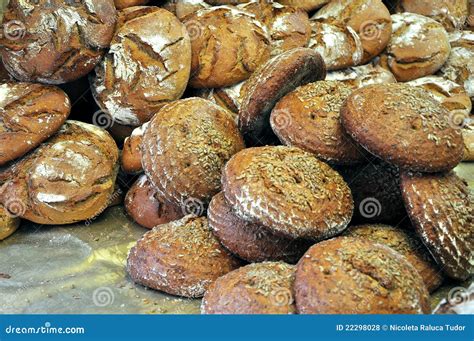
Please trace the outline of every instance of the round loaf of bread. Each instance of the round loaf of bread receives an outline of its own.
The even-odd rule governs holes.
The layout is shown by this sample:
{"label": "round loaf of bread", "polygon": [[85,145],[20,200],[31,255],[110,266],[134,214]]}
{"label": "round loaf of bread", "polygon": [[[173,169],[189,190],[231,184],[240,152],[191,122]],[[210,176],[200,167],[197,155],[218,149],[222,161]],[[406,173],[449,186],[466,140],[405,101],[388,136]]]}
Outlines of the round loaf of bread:
{"label": "round loaf of bread", "polygon": [[17,230],[20,225],[20,218],[18,218],[15,214],[15,213],[7,211],[3,206],[0,206],[0,241],[1,241],[5,239],[11,235]]}
{"label": "round loaf of bread", "polygon": [[140,225],[150,229],[161,224],[165,224],[183,217],[184,213],[180,206],[170,203],[162,198],[154,187],[145,175],[141,175],[134,183],[127,192],[124,203],[125,209],[128,214],[134,221]]}
{"label": "round loaf of bread", "polygon": [[307,46],[311,35],[311,27],[308,15],[305,11],[299,8],[295,7],[284,6],[279,3],[271,1],[260,1],[255,0],[239,6],[241,9],[252,13],[265,25],[270,35],[271,41],[271,54],[276,55],[294,48]]}
{"label": "round loaf of bread", "polygon": [[353,92],[353,87],[338,81],[317,81],[300,87],[289,93],[276,104],[271,113],[270,122],[273,130],[283,144],[290,146],[295,146],[312,153],[322,160],[337,164],[352,164],[366,161],[365,150],[349,137],[340,123],[340,109],[345,100]]}
{"label": "round loaf of bread", "polygon": [[36,147],[42,142],[48,138],[58,130],[65,121],[70,113],[71,105],[69,98],[62,90],[56,87],[27,83],[11,82],[0,84],[0,166],[12,160],[17,159]]}
{"label": "round loaf of bread", "polygon": [[403,255],[411,263],[421,276],[429,292],[432,292],[440,286],[443,280],[441,271],[423,244],[413,232],[386,225],[376,224],[372,225],[361,225],[349,227],[344,233],[344,235],[370,241],[388,246]]}
{"label": "round loaf of bread", "polygon": [[144,235],[130,251],[127,260],[127,271],[133,281],[142,285],[174,295],[193,298],[203,296],[210,284],[220,277],[240,266],[240,262],[224,249],[213,235],[208,225],[207,218],[187,216],[179,220],[158,226]]}
{"label": "round loaf of bread", "polygon": [[201,307],[202,314],[295,314],[295,308],[293,296],[293,285],[295,273],[295,267],[281,262],[264,262],[247,265],[231,272],[221,277],[214,282],[204,296]]}
{"label": "round loaf of bread", "polygon": [[361,41],[356,31],[349,27],[341,27],[331,24],[312,21],[311,23],[312,31],[310,41],[308,47],[313,49],[321,55],[325,63],[328,70],[338,70],[360,64],[362,60],[364,52]]}
{"label": "round loaf of bread", "polygon": [[427,172],[447,171],[455,167],[461,161],[463,145],[461,132],[450,124],[448,111],[425,90],[421,88],[399,83],[372,85],[356,90],[349,96],[341,110],[341,120],[345,129],[356,141],[373,154],[386,161],[405,169]]}
{"label": "round loaf of bread", "polygon": [[356,32],[360,39],[363,50],[363,55],[361,59],[361,63],[366,63],[382,52],[389,42],[392,31],[390,13],[381,0],[333,0],[315,14],[311,19],[320,22],[342,27],[349,27]]}
{"label": "round loaf of bread", "polygon": [[310,248],[297,265],[294,287],[297,311],[301,314],[425,314],[430,313],[429,297],[428,292],[420,275],[407,259],[389,247],[359,238],[340,237],[319,243]]}
{"label": "round loaf of bread", "polygon": [[143,135],[149,123],[148,122],[134,129],[129,137],[125,138],[121,155],[121,167],[124,172],[128,174],[136,174],[142,172],[143,170],[141,162],[141,152],[140,147],[142,143]]}
{"label": "round loaf of bread", "polygon": [[357,66],[338,71],[328,72],[325,80],[335,80],[340,81],[358,88],[373,84],[397,83],[396,79],[392,73],[386,69],[378,65],[369,64],[365,65]]}
{"label": "round loaf of bread", "polygon": [[257,145],[263,144],[274,136],[269,123],[269,119],[271,111],[277,102],[284,96],[299,86],[318,80],[325,78],[326,72],[324,61],[318,53],[308,48],[296,48],[274,57],[258,69],[249,79],[242,90],[242,99],[241,108],[239,114],[239,127],[245,138],[250,144]]}
{"label": "round loaf of bread", "polygon": [[118,150],[114,141],[107,132],[93,125],[77,121],[66,121],[57,134],[42,144],[33,152],[14,164],[4,172],[9,172],[8,180],[0,188],[0,203],[11,212],[23,218],[39,224],[48,224],[55,225],[72,223],[93,218],[107,208],[110,202],[110,197],[114,190],[114,186],[118,168]]}
{"label": "round loaf of bread", "polygon": [[439,72],[440,75],[463,86],[473,102],[474,100],[474,32],[464,31],[450,33],[450,43],[452,47],[451,52],[448,59]]}
{"label": "round loaf of bread", "polygon": [[417,13],[418,14],[429,17],[439,22],[449,31],[459,30],[463,28],[469,13],[468,4],[467,0],[400,0],[399,5],[399,10],[405,12]]}
{"label": "round loaf of bread", "polygon": [[145,5],[150,1],[148,0],[114,0],[115,6],[118,10],[119,10],[130,7],[137,6]]}
{"label": "round loaf of bread", "polygon": [[398,168],[385,162],[375,161],[368,164],[361,164],[356,166],[344,167],[339,167],[337,169],[349,186],[351,190],[354,202],[354,214],[352,220],[352,224],[368,223],[381,223],[392,224],[395,226],[403,225],[402,226],[410,225],[401,195],[399,173]]}
{"label": "round loaf of bread", "polygon": [[120,12],[118,27],[109,51],[96,69],[96,76],[91,80],[93,94],[99,106],[116,122],[124,125],[137,126],[149,120],[157,110],[167,103],[180,98],[184,92],[190,75],[191,47],[190,40],[185,27],[172,13],[157,7],[148,6],[128,8]]}
{"label": "round loaf of bread", "polygon": [[439,76],[426,76],[406,83],[412,86],[418,86],[423,88],[431,94],[433,98],[440,102],[449,112],[449,120],[453,126],[459,126],[459,128],[463,128],[467,126],[472,107],[471,99],[465,90],[463,86],[452,81]]}
{"label": "round loaf of bread", "polygon": [[64,1],[56,0],[38,0],[33,2],[20,0],[10,0],[3,18],[4,33],[0,41],[1,45],[0,52],[6,68],[17,80],[28,82],[41,82],[53,84],[58,84],[72,81],[88,74],[100,60],[111,40],[114,32],[116,21],[116,12],[113,0]]}
{"label": "round loaf of bread", "polygon": [[418,14],[410,13],[396,14],[392,16],[393,26],[393,33],[389,43],[380,61],[382,66],[388,69],[394,74],[398,81],[407,81],[433,74],[438,71],[448,58],[451,50],[448,38],[448,34],[442,25],[434,20]]}
{"label": "round loaf of bread", "polygon": [[160,110],[150,122],[144,134],[141,147],[143,168],[148,177],[166,199],[181,206],[195,205],[200,206],[200,213],[204,214],[204,207],[220,189],[220,180],[222,169],[227,161],[234,154],[244,148],[243,140],[232,117],[226,110],[211,102],[200,98],[188,98],[171,103]]}
{"label": "round loaf of bread", "polygon": [[214,234],[225,247],[234,254],[243,259],[250,262],[275,261],[285,261],[289,263],[296,263],[312,243],[308,241],[282,237],[274,234],[266,227],[246,221],[235,214],[233,209],[226,200],[222,191],[214,196],[209,205],[207,214],[209,220],[209,224]]}
{"label": "round loaf of bread", "polygon": [[463,161],[474,161],[474,129],[470,128],[468,129],[463,129],[462,135],[463,133],[464,146],[464,150]]}
{"label": "round loaf of bread", "polygon": [[247,79],[254,70],[268,59],[270,55],[270,37],[263,23],[256,19],[251,13],[227,6],[219,6],[206,9],[202,9],[185,17],[183,22],[187,29],[191,39],[192,51],[192,58],[190,86],[198,88],[217,88],[229,86]]}
{"label": "round loaf of bread", "polygon": [[341,232],[348,224],[352,216],[353,204],[350,189],[338,173],[312,155],[298,148],[282,146],[266,146],[268,147],[249,148],[242,151],[233,156],[225,166],[222,178],[223,190],[227,201],[233,208],[235,213],[243,219],[265,226],[274,233],[292,238],[300,238],[318,240],[329,238]]}
{"label": "round loaf of bread", "polygon": [[463,280],[474,274],[474,201],[473,195],[466,183],[452,172],[446,173],[428,174],[408,173],[402,173],[401,181],[402,193],[409,216],[418,234],[446,275],[452,278]]}

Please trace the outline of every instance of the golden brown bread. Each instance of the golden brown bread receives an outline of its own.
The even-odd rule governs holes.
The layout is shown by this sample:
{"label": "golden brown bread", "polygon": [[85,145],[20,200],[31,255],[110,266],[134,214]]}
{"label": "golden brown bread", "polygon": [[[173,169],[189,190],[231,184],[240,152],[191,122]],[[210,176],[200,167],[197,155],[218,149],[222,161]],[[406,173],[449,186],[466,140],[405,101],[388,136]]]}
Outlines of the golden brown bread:
{"label": "golden brown bread", "polygon": [[134,6],[138,6],[145,5],[150,1],[148,0],[114,0],[115,6],[118,10]]}
{"label": "golden brown bread", "polygon": [[341,81],[348,84],[358,88],[369,85],[373,84],[388,83],[393,83],[397,82],[396,79],[392,73],[386,69],[382,68],[381,66],[370,63],[370,64],[352,67],[338,71],[334,71],[330,72],[326,75],[326,80],[334,80]]}
{"label": "golden brown bread", "polygon": [[[1,241],[5,239],[11,235],[16,231],[20,224],[20,218],[13,212],[10,212],[7,210],[2,206],[0,206],[0,241]],[[15,207],[9,207],[14,211]]]}
{"label": "golden brown bread", "polygon": [[133,130],[130,136],[125,139],[121,156],[121,166],[123,171],[128,174],[136,174],[142,172],[143,170],[141,162],[141,152],[140,148],[142,141],[143,135],[149,123],[147,122]]}
{"label": "golden brown bread", "polygon": [[93,218],[107,208],[113,191],[118,168],[118,150],[114,141],[107,132],[93,125],[77,121],[66,121],[57,134],[45,142],[35,150],[18,161],[2,172],[1,177],[6,180],[0,188],[0,202],[5,208],[13,207],[17,210],[16,215],[39,224],[50,224],[55,225],[72,223]]}

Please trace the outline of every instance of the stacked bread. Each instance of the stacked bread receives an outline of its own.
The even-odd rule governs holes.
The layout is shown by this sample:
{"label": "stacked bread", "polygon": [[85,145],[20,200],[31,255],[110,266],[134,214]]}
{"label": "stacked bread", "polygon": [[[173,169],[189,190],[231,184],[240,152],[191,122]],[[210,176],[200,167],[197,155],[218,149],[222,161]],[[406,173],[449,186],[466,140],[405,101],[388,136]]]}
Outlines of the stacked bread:
{"label": "stacked bread", "polygon": [[[471,118],[474,83],[474,47],[467,8],[463,1],[425,1],[337,0],[273,1],[187,0],[167,1],[159,7],[142,0],[100,0],[75,3],[48,0],[48,5],[11,0],[5,13],[0,51],[5,69],[1,74],[0,95],[1,124],[0,171],[0,239],[6,238],[18,227],[20,217],[40,224],[65,224],[92,219],[111,205],[118,173],[127,192],[123,205],[129,217],[148,230],[129,252],[126,269],[133,282],[173,295],[193,298],[202,297],[203,314],[242,313],[329,313],[430,313],[429,294],[438,288],[446,277],[459,282],[473,275],[474,205],[469,187],[452,171],[463,159],[472,161],[474,152]],[[77,96],[77,87],[87,79],[96,105],[86,101],[85,111],[73,105],[84,96]],[[71,110],[78,120],[67,120]]]}

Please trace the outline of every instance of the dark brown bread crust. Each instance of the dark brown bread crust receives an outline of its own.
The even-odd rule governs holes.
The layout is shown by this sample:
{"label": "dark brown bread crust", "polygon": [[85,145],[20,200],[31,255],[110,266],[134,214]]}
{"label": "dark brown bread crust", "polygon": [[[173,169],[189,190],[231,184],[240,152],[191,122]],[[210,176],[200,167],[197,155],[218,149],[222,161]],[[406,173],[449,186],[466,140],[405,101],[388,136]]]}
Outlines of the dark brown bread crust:
{"label": "dark brown bread crust", "polygon": [[8,32],[3,34],[1,41],[1,55],[6,68],[15,78],[25,82],[34,81],[55,84],[70,82],[89,73],[100,60],[105,50],[109,45],[114,32],[116,21],[116,12],[113,0],[64,1],[60,0],[40,0],[33,2],[10,0],[9,4],[3,19],[4,27]]}
{"label": "dark brown bread crust", "polygon": [[148,177],[167,200],[179,205],[186,205],[187,201],[192,200],[199,201],[201,205],[206,205],[210,200],[220,189],[220,176],[225,163],[234,154],[244,148],[243,140],[232,117],[226,110],[211,102],[200,98],[187,98],[165,106],[150,122],[145,132],[141,148],[142,152],[142,165]]}
{"label": "dark brown bread crust", "polygon": [[322,160],[336,164],[352,164],[366,161],[366,151],[347,135],[340,122],[340,109],[346,98],[350,95],[354,88],[339,81],[318,81],[297,88],[285,96],[276,104],[271,113],[270,121],[273,131],[284,145],[295,146],[312,153]]}
{"label": "dark brown bread crust", "polygon": [[398,168],[387,163],[378,161],[349,167],[338,167],[337,169],[349,186],[351,190],[354,201],[354,215],[352,220],[352,224],[369,223],[381,223],[392,224],[396,226],[410,224],[404,205],[400,188],[399,172]]}
{"label": "dark brown bread crust", "polygon": [[225,166],[222,178],[223,190],[227,201],[233,207],[236,214],[243,219],[266,226],[273,233],[293,238],[300,238],[318,240],[329,238],[341,232],[347,225],[351,219],[353,208],[352,196],[349,188],[340,175],[311,154],[298,148],[282,146],[262,147],[245,149],[233,156]]}
{"label": "dark brown bread crust", "polygon": [[93,218],[107,208],[110,202],[110,197],[114,190],[115,181],[118,169],[118,149],[112,137],[104,130],[92,125],[77,121],[66,121],[57,134],[45,142],[33,152],[16,162],[3,172],[7,174],[7,180],[0,188],[0,203],[17,215],[39,224],[67,224]]}
{"label": "dark brown bread crust", "polygon": [[423,89],[399,83],[371,85],[354,91],[347,99],[341,110],[341,120],[344,127],[350,136],[370,152],[386,161],[405,169],[427,172],[447,171],[453,168],[461,161],[463,150],[463,145],[461,132],[450,125],[449,112]]}
{"label": "dark brown bread crust", "polygon": [[289,263],[296,263],[303,254],[313,244],[309,241],[290,239],[273,234],[269,229],[263,226],[245,221],[236,215],[231,207],[225,199],[224,194],[221,192],[214,196],[209,205],[207,213],[210,226],[214,234],[225,247],[234,254],[243,259],[250,262],[275,261],[285,261]]}
{"label": "dark brown bread crust", "polygon": [[417,314],[430,313],[429,296],[421,277],[412,265],[399,253],[386,246],[357,238],[340,237],[319,243],[310,248],[297,265],[294,287],[297,310],[299,314]]}
{"label": "dark brown bread crust", "polygon": [[221,277],[214,282],[204,296],[201,307],[202,314],[295,314],[295,308],[293,296],[293,286],[295,271],[295,267],[281,262],[264,262],[247,265],[231,272]]}
{"label": "dark brown bread crust", "polygon": [[95,70],[96,74],[95,78],[91,79],[93,94],[99,106],[119,124],[137,126],[147,121],[162,107],[169,102],[179,99],[183,94],[189,78],[191,63],[191,43],[185,26],[171,13],[161,8],[150,6],[139,6],[125,9],[119,12],[118,27],[109,51]]}
{"label": "dark brown bread crust", "polygon": [[423,244],[413,232],[386,225],[377,224],[371,225],[361,225],[349,227],[344,233],[345,236],[354,237],[389,246],[402,255],[412,264],[421,276],[429,292],[433,292],[441,285],[443,278],[441,271]]}
{"label": "dark brown bread crust", "polygon": [[129,252],[127,263],[127,271],[133,281],[142,285],[174,295],[189,297],[202,297],[210,284],[218,278],[240,266],[240,262],[224,249],[213,235],[208,226],[207,218],[187,216],[182,219],[166,224],[158,226],[145,234]]}
{"label": "dark brown bread crust", "polygon": [[284,96],[295,89],[299,86],[318,80],[324,79],[326,75],[326,70],[324,62],[318,53],[306,48],[296,48],[281,54],[273,58],[259,68],[249,79],[245,85],[239,116],[239,127],[247,140],[256,145],[264,143],[268,134],[273,135],[269,123],[269,118],[271,111],[277,102]]}
{"label": "dark brown bread crust", "polygon": [[130,188],[126,195],[124,203],[125,209],[129,216],[140,225],[150,229],[161,224],[165,224],[183,217],[184,215],[183,209],[179,206],[168,202],[162,198],[145,175],[141,175],[137,180]]}
{"label": "dark brown bread crust", "polygon": [[143,170],[141,162],[141,152],[140,148],[142,141],[143,135],[148,125],[148,121],[141,126],[134,129],[131,135],[126,138],[125,139],[121,156],[121,166],[123,171],[128,174],[136,174],[142,172]]}
{"label": "dark brown bread crust", "polygon": [[0,165],[3,165],[9,161],[19,158],[48,138],[58,130],[65,121],[70,113],[71,105],[69,98],[62,90],[56,87],[27,83],[11,83],[4,83],[0,85]]}
{"label": "dark brown bread crust", "polygon": [[220,6],[200,10],[185,17],[183,21],[191,38],[192,54],[191,74],[190,85],[196,88],[216,88],[230,86],[248,78],[252,72],[270,57],[270,38],[263,24],[250,13],[230,6]]}
{"label": "dark brown bread crust", "polygon": [[445,174],[429,174],[403,173],[401,179],[402,192],[406,207],[412,222],[418,234],[444,272],[450,277],[456,279],[465,279],[474,273],[474,261],[473,257],[474,243],[474,200],[467,184],[452,172]]}

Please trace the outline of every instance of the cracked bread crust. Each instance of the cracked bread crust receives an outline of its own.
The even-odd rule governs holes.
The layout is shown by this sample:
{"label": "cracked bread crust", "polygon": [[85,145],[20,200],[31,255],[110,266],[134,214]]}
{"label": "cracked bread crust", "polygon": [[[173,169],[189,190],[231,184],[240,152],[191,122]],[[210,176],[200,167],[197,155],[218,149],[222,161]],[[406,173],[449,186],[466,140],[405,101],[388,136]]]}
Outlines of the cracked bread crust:
{"label": "cracked bread crust", "polygon": [[6,163],[22,156],[39,145],[57,131],[65,121],[70,113],[71,105],[69,98],[62,90],[56,87],[27,83],[11,82],[0,84],[0,166]]}
{"label": "cracked bread crust", "polygon": [[430,313],[429,297],[428,292],[421,277],[413,266],[401,254],[386,246],[358,238],[344,237],[340,237],[319,243],[310,248],[297,265],[294,287],[297,310],[300,314],[424,314]]}
{"label": "cracked bread crust", "polygon": [[403,255],[415,268],[421,276],[429,292],[433,292],[441,285],[443,278],[441,271],[428,251],[423,244],[413,232],[405,229],[396,228],[391,226],[379,224],[374,224],[370,225],[361,225],[349,227],[344,233],[345,236],[359,238],[388,246]]}
{"label": "cracked bread crust", "polygon": [[190,200],[199,202],[204,207],[221,188],[220,180],[222,169],[231,156],[244,148],[243,140],[231,115],[227,110],[207,100],[199,98],[188,98],[171,103],[160,110],[150,122],[144,134],[141,148],[143,169],[151,181],[166,199],[178,205],[185,205]]}
{"label": "cracked bread crust", "polygon": [[432,172],[447,171],[453,168],[461,161],[463,152],[463,142],[460,130],[453,127],[450,122],[449,112],[424,89],[400,83],[371,85],[354,91],[347,99],[341,110],[341,121],[347,132],[361,145],[370,152],[380,158],[401,168],[415,171]]}
{"label": "cracked bread crust", "polygon": [[422,174],[406,172],[401,175],[401,185],[404,202],[411,220],[418,234],[446,275],[452,278],[462,280],[466,279],[474,273],[474,204],[473,195],[465,182],[452,172],[441,174]]}
{"label": "cracked bread crust", "polygon": [[276,235],[267,228],[258,224],[248,222],[242,219],[235,214],[233,209],[226,200],[223,193],[221,192],[214,196],[209,205],[208,214],[209,224],[214,234],[225,247],[234,254],[243,259],[249,262],[276,261],[284,261],[295,264],[312,243],[301,239],[297,240]]}
{"label": "cracked bread crust", "polygon": [[158,226],[145,234],[129,252],[127,262],[127,271],[133,281],[156,290],[164,291],[169,294],[191,298],[202,297],[208,288],[216,279],[237,268],[241,265],[240,261],[225,250],[213,235],[208,225],[207,218],[187,216],[182,219]]}
{"label": "cracked bread crust", "polygon": [[0,189],[0,202],[6,207],[15,207],[17,214],[23,218],[39,224],[48,224],[55,225],[72,223],[93,218],[107,208],[110,202],[110,197],[114,190],[115,181],[118,169],[118,149],[112,137],[104,130],[93,125],[77,121],[66,121],[57,134],[45,142],[31,153],[13,164],[0,175],[5,181]]}
{"label": "cracked bread crust", "polygon": [[1,40],[1,55],[6,68],[16,79],[26,82],[39,82],[53,84],[60,84],[75,80],[89,73],[101,59],[112,38],[116,22],[116,12],[113,0],[88,0],[80,1],[40,0],[33,2],[17,0],[11,0],[4,15],[3,24],[9,23],[7,30],[12,30],[8,34],[4,34]]}
{"label": "cracked bread crust", "polygon": [[137,126],[149,120],[164,105],[181,97],[187,85],[190,73],[191,59],[191,42],[185,27],[172,13],[157,7],[148,6],[127,8],[119,12],[118,28],[112,41],[110,49],[103,60],[97,67],[95,71],[96,75],[91,79],[93,94],[100,108],[116,122],[124,125]]}
{"label": "cracked bread crust", "polygon": [[221,277],[214,282],[204,296],[201,306],[201,310],[202,314],[294,314],[296,310],[293,297],[293,285],[295,273],[295,267],[281,262],[263,262],[248,265],[233,271]]}
{"label": "cracked bread crust", "polygon": [[447,32],[441,24],[430,18],[414,13],[404,13],[392,15],[393,27],[393,33],[385,51],[381,56],[380,63],[394,74],[398,81],[404,82],[433,74],[439,70],[447,60],[451,51]]}
{"label": "cracked bread crust", "polygon": [[234,212],[242,219],[265,226],[273,233],[291,238],[301,238],[315,240],[320,240],[332,237],[344,230],[352,217],[353,203],[350,189],[339,174],[313,155],[295,147],[277,146],[268,147],[248,148],[234,155],[225,166],[222,178],[223,192],[228,203],[234,208]]}
{"label": "cracked bread crust", "polygon": [[190,86],[197,88],[219,88],[233,85],[246,79],[263,63],[270,57],[270,37],[263,23],[256,19],[254,14],[228,6],[219,6],[206,9],[201,9],[185,17],[183,21],[191,37],[192,53]]}

